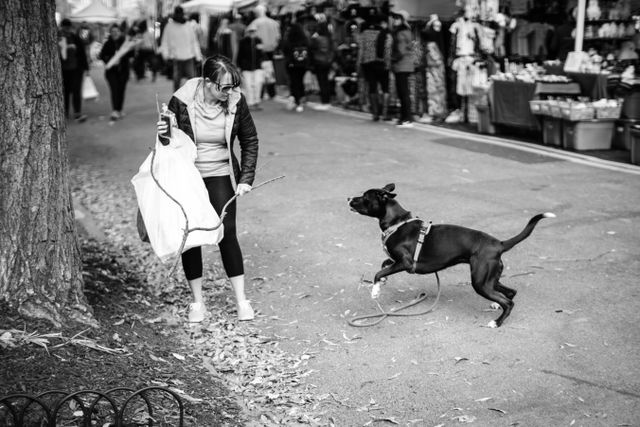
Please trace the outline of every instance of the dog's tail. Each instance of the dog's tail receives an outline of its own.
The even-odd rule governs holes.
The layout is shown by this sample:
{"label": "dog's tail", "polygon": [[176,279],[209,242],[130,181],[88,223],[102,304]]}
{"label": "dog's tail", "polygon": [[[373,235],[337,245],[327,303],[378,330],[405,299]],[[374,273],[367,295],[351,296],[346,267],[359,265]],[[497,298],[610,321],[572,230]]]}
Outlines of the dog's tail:
{"label": "dog's tail", "polygon": [[523,230],[517,235],[509,239],[502,242],[503,247],[503,251],[506,252],[525,239],[530,235],[539,221],[544,218],[554,218],[557,216],[555,214],[548,212],[546,213],[538,214],[531,218]]}

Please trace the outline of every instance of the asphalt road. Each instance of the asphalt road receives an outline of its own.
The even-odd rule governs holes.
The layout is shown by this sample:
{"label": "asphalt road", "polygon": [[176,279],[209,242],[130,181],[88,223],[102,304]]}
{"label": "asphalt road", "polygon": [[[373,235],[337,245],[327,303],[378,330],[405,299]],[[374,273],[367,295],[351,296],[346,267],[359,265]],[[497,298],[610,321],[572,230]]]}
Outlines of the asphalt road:
{"label": "asphalt road", "polygon": [[[250,281],[249,294],[260,314],[254,325],[265,333],[280,337],[285,350],[311,356],[308,382],[328,397],[323,407],[338,426],[383,425],[450,426],[468,423],[479,426],[595,426],[640,425],[639,306],[640,246],[640,167],[619,165],[536,145],[463,134],[425,126],[404,131],[386,123],[371,123],[365,115],[337,111],[319,112],[308,108],[301,115],[286,110],[283,102],[268,101],[264,110],[253,114],[260,134],[260,161],[255,184],[283,174],[286,178],[265,186],[239,200],[238,228]],[[558,217],[541,221],[531,236],[502,257],[505,264],[503,283],[518,290],[515,308],[503,327],[494,330],[484,326],[498,314],[470,288],[468,266],[457,266],[441,273],[442,297],[434,312],[420,317],[392,318],[370,328],[352,328],[345,322],[350,316],[378,312],[378,304],[370,298],[368,283],[384,258],[377,221],[349,211],[346,198],[395,182],[398,202],[413,213],[434,223],[453,223],[482,230],[503,240],[518,233],[533,214],[550,211]],[[152,145],[156,119],[155,93],[168,100],[172,84],[162,77],[156,82],[130,83],[125,104],[126,118],[110,126],[108,96],[100,70],[93,73],[103,98],[84,107],[90,118],[85,124],[69,124],[70,161],[105,166],[123,181],[130,180]],[[377,302],[386,310],[408,302],[425,290],[430,297],[423,307],[434,301],[435,277],[401,274],[391,277]]]}

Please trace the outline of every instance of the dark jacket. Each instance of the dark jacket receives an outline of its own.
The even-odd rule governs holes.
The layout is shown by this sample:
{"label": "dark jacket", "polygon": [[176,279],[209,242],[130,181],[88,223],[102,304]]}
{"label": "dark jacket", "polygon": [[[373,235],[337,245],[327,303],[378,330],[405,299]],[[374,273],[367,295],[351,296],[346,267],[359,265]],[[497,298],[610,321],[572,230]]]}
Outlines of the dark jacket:
{"label": "dark jacket", "polygon": [[[109,36],[107,40],[104,44],[100,52],[99,57],[106,65],[110,61],[126,40],[124,36],[116,40]],[[118,64],[106,71],[117,70],[119,73],[126,74],[128,79],[129,68],[129,61],[132,57],[135,51],[131,50],[131,51],[124,55]]]}
{"label": "dark jacket", "polygon": [[316,35],[311,38],[310,44],[311,62],[312,66],[329,66],[333,62],[334,54],[333,43],[330,37],[323,35]]}
{"label": "dark jacket", "polygon": [[67,59],[61,58],[62,69],[65,70],[72,71],[70,70],[88,71],[89,67],[84,44],[78,35],[70,32],[61,31],[59,37],[66,39],[67,47]]}
{"label": "dark jacket", "polygon": [[393,34],[393,42],[391,58],[391,68],[393,72],[413,72],[415,68],[414,64],[413,49],[413,40],[410,27],[406,25],[394,29]]}
{"label": "dark jacket", "polygon": [[262,43],[259,37],[254,37],[246,36],[241,39],[239,44],[237,62],[239,68],[243,71],[253,71],[261,68],[261,63],[264,59],[264,55],[261,49],[256,46]]}
{"label": "dark jacket", "polygon": [[[255,177],[255,172],[258,155],[258,138],[256,129],[245,98],[239,89],[233,89],[229,95],[227,121],[233,120],[230,130],[225,128],[225,137],[230,155],[230,160],[233,172],[232,179],[232,184],[234,188],[240,183],[252,185]],[[171,98],[168,107],[176,116],[177,126],[196,143],[198,137],[194,133],[192,122],[192,117],[196,92],[202,89],[203,78],[194,78],[187,81]],[[233,150],[233,146],[237,136],[241,149],[241,161],[239,162]]]}

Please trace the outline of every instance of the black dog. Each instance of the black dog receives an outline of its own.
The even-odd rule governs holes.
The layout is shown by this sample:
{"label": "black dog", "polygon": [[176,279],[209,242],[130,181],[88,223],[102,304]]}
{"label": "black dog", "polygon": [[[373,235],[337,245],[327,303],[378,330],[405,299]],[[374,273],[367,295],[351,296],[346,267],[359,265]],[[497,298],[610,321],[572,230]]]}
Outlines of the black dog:
{"label": "black dog", "polygon": [[[500,305],[503,311],[497,319],[489,323],[488,327],[499,327],[509,315],[514,305],[513,299],[517,291],[507,287],[499,282],[503,270],[502,255],[530,235],[537,223],[543,218],[555,217],[554,213],[545,213],[534,216],[519,234],[505,241],[501,241],[483,232],[455,225],[440,224],[426,227],[395,201],[396,194],[392,193],[395,188],[395,184],[389,184],[381,189],[369,189],[361,196],[348,199],[351,209],[360,214],[377,218],[383,234],[383,245],[390,258],[384,261],[381,270],[375,275],[374,286],[378,286],[385,277],[402,271],[420,274],[434,273],[460,263],[469,263],[471,272],[472,286],[478,294]],[[424,240],[419,249],[419,238]]]}

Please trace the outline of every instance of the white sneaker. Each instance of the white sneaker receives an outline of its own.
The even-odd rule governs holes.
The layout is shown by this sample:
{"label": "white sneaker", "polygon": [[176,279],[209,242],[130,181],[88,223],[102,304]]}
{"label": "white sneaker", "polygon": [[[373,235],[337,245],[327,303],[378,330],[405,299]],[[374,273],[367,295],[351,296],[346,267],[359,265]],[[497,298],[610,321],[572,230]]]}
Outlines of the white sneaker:
{"label": "white sneaker", "polygon": [[406,129],[411,128],[415,127],[414,126],[413,122],[408,121],[404,121],[404,122],[398,124],[397,127],[400,128]]}
{"label": "white sneaker", "polygon": [[302,105],[298,105],[295,109],[296,112],[300,113],[304,111],[304,107]]}
{"label": "white sneaker", "polygon": [[206,307],[204,303],[191,303],[189,306],[188,321],[191,323],[199,323],[203,321],[205,317],[206,313]]}
{"label": "white sneaker", "polygon": [[329,110],[330,106],[329,104],[319,104],[315,106],[315,110],[320,111],[325,111]]}
{"label": "white sneaker", "polygon": [[253,320],[255,316],[254,310],[251,306],[250,302],[248,300],[244,300],[237,303],[237,310],[238,320],[242,321],[246,321]]}
{"label": "white sneaker", "polygon": [[427,116],[420,117],[418,120],[420,123],[429,124],[433,122],[433,121],[432,117],[431,117],[427,115]]}
{"label": "white sneaker", "polygon": [[446,123],[457,123],[461,122],[462,118],[462,114],[461,114],[460,110],[455,110],[449,114],[445,120]]}

